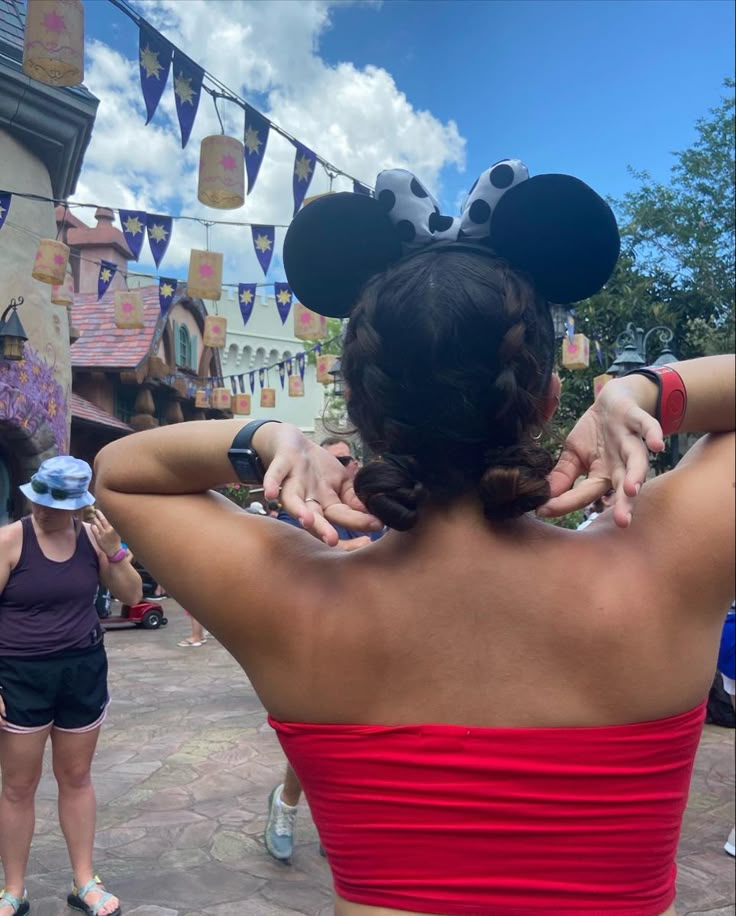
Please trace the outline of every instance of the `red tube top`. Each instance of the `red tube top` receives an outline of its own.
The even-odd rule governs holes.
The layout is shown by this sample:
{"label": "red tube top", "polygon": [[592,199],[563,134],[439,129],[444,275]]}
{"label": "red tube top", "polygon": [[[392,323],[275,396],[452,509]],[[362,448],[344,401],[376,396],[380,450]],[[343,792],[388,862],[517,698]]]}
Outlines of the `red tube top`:
{"label": "red tube top", "polygon": [[675,900],[675,856],[696,752],[704,721],[705,703],[692,710],[666,719],[618,726],[586,728],[469,728],[451,725],[400,726],[287,723],[268,718],[304,788],[340,897],[357,903],[451,916],[560,916],[575,914],[618,916],[660,916]]}

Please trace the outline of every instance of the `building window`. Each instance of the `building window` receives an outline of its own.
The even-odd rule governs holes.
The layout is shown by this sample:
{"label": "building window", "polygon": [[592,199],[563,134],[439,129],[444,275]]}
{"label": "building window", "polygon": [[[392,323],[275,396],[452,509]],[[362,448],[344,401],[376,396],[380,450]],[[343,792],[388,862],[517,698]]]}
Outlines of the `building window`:
{"label": "building window", "polygon": [[188,328],[183,323],[177,327],[177,364],[182,367],[191,368],[192,364],[192,343]]}
{"label": "building window", "polygon": [[114,413],[117,418],[127,423],[135,413],[135,405],[137,394],[137,388],[133,386],[119,386],[115,388],[114,399]]}

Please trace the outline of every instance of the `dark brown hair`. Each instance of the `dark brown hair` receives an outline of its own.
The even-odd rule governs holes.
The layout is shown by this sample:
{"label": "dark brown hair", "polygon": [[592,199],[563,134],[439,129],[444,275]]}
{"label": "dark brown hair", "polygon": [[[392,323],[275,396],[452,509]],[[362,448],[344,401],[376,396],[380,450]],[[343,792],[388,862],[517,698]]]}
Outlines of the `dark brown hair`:
{"label": "dark brown hair", "polygon": [[477,253],[464,244],[438,245],[405,259],[373,279],[364,290],[350,320],[345,337],[341,367],[350,393],[347,412],[375,459],[359,471],[355,481],[356,491],[367,507],[390,527],[404,531],[414,526],[422,504],[447,502],[475,490],[489,520],[511,519],[538,507],[550,497],[547,476],[553,464],[550,455],[531,438],[541,429],[543,406],[553,367],[554,337],[550,310],[527,279],[487,251]]}

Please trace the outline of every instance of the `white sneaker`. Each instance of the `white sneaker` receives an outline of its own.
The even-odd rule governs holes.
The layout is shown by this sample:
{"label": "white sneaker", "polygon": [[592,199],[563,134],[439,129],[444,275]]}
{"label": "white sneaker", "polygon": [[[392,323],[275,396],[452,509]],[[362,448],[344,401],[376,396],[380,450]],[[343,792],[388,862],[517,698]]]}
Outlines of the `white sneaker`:
{"label": "white sneaker", "polygon": [[724,845],[724,849],[727,853],[733,857],[736,857],[736,828],[732,828],[725,844]]}
{"label": "white sneaker", "polygon": [[293,837],[295,821],[298,811],[298,806],[289,806],[281,801],[281,795],[283,788],[283,783],[274,789],[269,798],[269,814],[264,836],[265,845],[269,853],[279,861],[289,863],[293,852]]}

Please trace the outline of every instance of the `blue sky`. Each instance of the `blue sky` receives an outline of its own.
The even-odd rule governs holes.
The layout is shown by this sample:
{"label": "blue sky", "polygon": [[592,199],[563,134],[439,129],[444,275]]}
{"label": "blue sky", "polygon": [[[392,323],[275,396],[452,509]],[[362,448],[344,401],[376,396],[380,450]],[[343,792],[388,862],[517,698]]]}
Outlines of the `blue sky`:
{"label": "blue sky", "polygon": [[[397,0],[332,4],[324,0],[207,0],[132,0],[132,6],[154,22],[174,43],[304,143],[371,185],[379,168],[392,164],[411,168],[437,192],[444,212],[456,214],[458,202],[482,170],[500,158],[521,157],[533,172],[562,171],[576,175],[614,199],[636,186],[626,166],[647,170],[657,179],[667,182],[675,151],[685,148],[695,140],[695,121],[720,102],[723,78],[734,73],[734,4],[729,0]],[[217,128],[209,99],[203,99],[194,133],[185,153],[179,147],[170,88],[151,127],[144,128],[137,70],[138,29],[120,11],[102,0],[86,3],[88,47],[87,84],[101,99],[100,113],[77,197],[118,206],[140,206],[150,212],[191,213],[203,210],[196,200],[196,156],[201,137]],[[230,218],[269,223],[289,222],[292,150],[280,137],[271,142],[255,193]],[[187,246],[197,247],[197,235],[180,222],[170,258],[183,265]],[[247,248],[241,238],[222,241],[232,271],[248,272],[235,261]],[[226,113],[226,130],[242,135],[237,113]],[[326,190],[326,176],[318,176],[310,192]]]}

